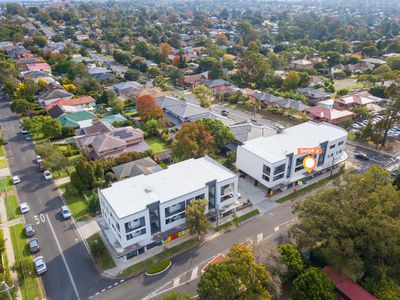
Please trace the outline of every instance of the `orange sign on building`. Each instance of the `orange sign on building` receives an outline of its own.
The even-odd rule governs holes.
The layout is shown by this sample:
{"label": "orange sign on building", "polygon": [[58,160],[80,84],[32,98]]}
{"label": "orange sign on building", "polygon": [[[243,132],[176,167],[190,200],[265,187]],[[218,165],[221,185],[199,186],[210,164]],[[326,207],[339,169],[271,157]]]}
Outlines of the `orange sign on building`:
{"label": "orange sign on building", "polygon": [[317,148],[298,148],[297,154],[302,155],[300,154],[311,155],[318,155],[322,154],[322,148],[321,148],[315,147]]}

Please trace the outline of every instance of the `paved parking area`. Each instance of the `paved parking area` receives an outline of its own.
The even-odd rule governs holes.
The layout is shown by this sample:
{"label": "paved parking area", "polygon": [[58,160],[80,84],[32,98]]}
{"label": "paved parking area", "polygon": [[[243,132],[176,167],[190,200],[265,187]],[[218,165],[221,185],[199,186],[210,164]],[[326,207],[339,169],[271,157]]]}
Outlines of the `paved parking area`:
{"label": "paved parking area", "polygon": [[258,208],[261,214],[265,213],[271,210],[279,205],[279,204],[271,200],[267,196],[267,189],[259,183],[257,187],[254,184],[254,179],[249,176],[244,177],[246,178],[239,178],[238,190],[241,195],[240,202],[245,202],[249,199],[253,204],[253,208]]}

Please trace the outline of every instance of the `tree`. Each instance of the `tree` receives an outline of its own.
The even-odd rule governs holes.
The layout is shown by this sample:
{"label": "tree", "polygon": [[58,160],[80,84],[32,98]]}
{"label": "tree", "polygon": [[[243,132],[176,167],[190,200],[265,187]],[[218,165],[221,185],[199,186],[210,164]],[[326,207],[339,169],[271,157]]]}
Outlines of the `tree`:
{"label": "tree", "polygon": [[154,85],[161,88],[161,90],[166,91],[170,89],[170,87],[166,78],[162,76],[158,76],[153,80]]}
{"label": "tree", "polygon": [[23,116],[28,116],[32,110],[33,108],[33,107],[32,103],[24,99],[17,99],[13,101],[12,100],[11,106],[12,107],[10,107],[12,111]]}
{"label": "tree", "polygon": [[303,260],[299,251],[291,244],[286,244],[278,246],[278,249],[280,253],[282,261],[287,267],[287,271],[282,277],[284,281],[289,282],[293,281],[296,278],[302,273],[305,267],[304,264]]}
{"label": "tree", "polygon": [[33,39],[33,41],[39,48],[43,48],[43,47],[47,46],[47,41],[45,37],[40,35],[35,35]]}
{"label": "tree", "polygon": [[60,122],[57,119],[47,118],[43,124],[42,123],[41,131],[46,138],[54,138],[60,136],[62,133],[62,126]]}
{"label": "tree", "polygon": [[91,163],[84,159],[81,159],[75,167],[75,171],[71,174],[71,184],[78,190],[83,191],[92,190],[95,186],[96,182],[95,171],[92,163]]}
{"label": "tree", "polygon": [[246,85],[251,86],[256,86],[261,85],[265,78],[268,74],[272,73],[272,69],[267,60],[263,55],[251,51],[245,53],[241,58],[238,65],[238,69],[237,74],[241,82]]}
{"label": "tree", "polygon": [[199,99],[201,107],[205,107],[207,108],[211,106],[211,100],[210,100],[212,93],[211,89],[206,86],[203,84],[199,85],[197,85],[197,86],[193,88],[192,93]]}
{"label": "tree", "polygon": [[229,127],[225,126],[220,120],[210,119],[211,118],[207,118],[200,121],[205,124],[207,130],[211,133],[214,138],[217,147],[219,151],[223,150],[223,149],[226,145],[234,140],[234,136]]}
{"label": "tree", "polygon": [[122,100],[116,97],[114,99],[108,102],[108,105],[112,107],[113,111],[116,112],[121,113],[123,110],[125,106],[125,102]]}
{"label": "tree", "polygon": [[250,249],[245,246],[236,244],[232,246],[224,261],[220,263],[214,264],[208,267],[204,273],[198,285],[199,300],[216,300],[249,299],[260,299],[269,300],[270,296],[266,288],[269,279],[269,275],[264,266],[255,262],[254,256]]}
{"label": "tree", "polygon": [[31,257],[23,257],[15,262],[12,269],[18,273],[20,275],[18,276],[20,280],[24,280],[29,274],[33,274],[34,270],[33,263]]}
{"label": "tree", "polygon": [[178,160],[182,160],[192,158],[196,158],[201,157],[205,155],[214,155],[216,148],[216,143],[213,136],[207,129],[203,122],[195,122],[191,123],[183,123],[182,128],[177,132],[175,141],[173,143],[173,153],[174,157]]}
{"label": "tree", "polygon": [[288,90],[294,90],[298,88],[300,81],[300,77],[297,72],[293,71],[290,71],[284,80],[283,85],[284,90],[290,91]]}
{"label": "tree", "polygon": [[290,233],[296,240],[299,247],[303,249],[312,249],[318,245],[321,256],[326,262],[345,275],[356,278],[363,273],[379,281],[377,272],[371,271],[378,266],[381,274],[389,274],[394,270],[398,270],[400,266],[399,258],[400,250],[396,245],[400,245],[400,204],[399,193],[390,181],[390,176],[387,171],[378,166],[371,166],[365,174],[352,174],[343,178],[341,184],[331,189],[321,190],[316,194],[296,204],[294,212],[298,214],[299,222],[291,228]]}
{"label": "tree", "polygon": [[97,103],[106,103],[104,104],[112,103],[117,97],[114,91],[115,90],[109,89],[105,89],[97,100]]}
{"label": "tree", "polygon": [[155,102],[154,98],[149,95],[144,95],[139,97],[135,100],[135,101],[138,114],[142,121],[145,122],[148,120],[153,119],[159,119],[163,117],[163,111],[159,105]]}
{"label": "tree", "polygon": [[386,66],[389,70],[390,73],[390,69],[393,70],[400,70],[400,58],[395,56],[393,57],[389,57],[387,60],[387,65],[389,66]]}
{"label": "tree", "polygon": [[291,299],[296,300],[318,300],[322,299],[327,300],[336,300],[336,295],[334,291],[334,286],[331,280],[319,269],[314,267],[310,267],[302,274],[298,278],[294,280],[292,289],[291,294]]}
{"label": "tree", "polygon": [[186,293],[181,293],[177,291],[173,291],[165,295],[160,299],[163,300],[191,300],[192,298],[192,296]]}
{"label": "tree", "polygon": [[61,151],[54,150],[52,153],[44,158],[44,165],[49,169],[52,171],[57,172],[61,170],[67,166],[69,162],[68,160],[63,153],[59,152]]}
{"label": "tree", "polygon": [[[382,65],[378,67],[373,70],[373,74],[376,75],[380,75],[388,73],[392,71],[392,69],[387,65]],[[399,66],[400,68],[400,65]]]}
{"label": "tree", "polygon": [[371,46],[367,46],[363,48],[362,47],[361,53],[366,56],[371,57],[377,57],[379,56],[379,52],[376,46],[372,45]]}
{"label": "tree", "polygon": [[185,214],[186,222],[191,234],[197,234],[199,238],[203,235],[207,233],[210,223],[205,213],[208,203],[206,199],[194,199],[191,203],[187,205]]}
{"label": "tree", "polygon": [[158,130],[160,127],[160,123],[158,120],[154,119],[148,119],[143,125],[143,130],[150,136],[157,136],[158,134]]}
{"label": "tree", "polygon": [[159,48],[160,57],[162,62],[166,62],[170,53],[171,53],[172,47],[167,43],[160,43]]}
{"label": "tree", "polygon": [[135,81],[139,80],[141,73],[141,72],[137,70],[136,70],[131,69],[127,70],[124,76],[124,79],[128,81]]}

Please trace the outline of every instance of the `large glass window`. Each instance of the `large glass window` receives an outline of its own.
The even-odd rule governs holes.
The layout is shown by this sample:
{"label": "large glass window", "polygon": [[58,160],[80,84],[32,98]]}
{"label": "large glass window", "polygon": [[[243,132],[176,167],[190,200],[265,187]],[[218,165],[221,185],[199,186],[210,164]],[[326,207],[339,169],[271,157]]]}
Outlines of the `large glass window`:
{"label": "large glass window", "polygon": [[208,197],[209,203],[209,210],[216,208],[215,207],[216,199],[216,181],[214,181],[207,184],[209,189],[209,193]]}
{"label": "large glass window", "polygon": [[135,219],[132,221],[125,223],[125,232],[128,233],[133,231],[137,229],[145,226],[145,218],[143,217],[139,217],[141,218]]}
{"label": "large glass window", "polygon": [[233,198],[234,192],[234,184],[232,183],[225,185],[221,187],[221,202],[223,202],[229,199]]}
{"label": "large glass window", "polygon": [[185,212],[184,211],[183,213],[176,215],[170,218],[167,218],[166,220],[166,224],[169,224],[178,220],[185,218]]}
{"label": "large glass window", "polygon": [[166,208],[165,209],[165,216],[168,217],[172,215],[177,214],[184,211],[185,209],[185,201],[183,201]]}
{"label": "large glass window", "polygon": [[284,177],[284,173],[280,173],[282,174],[273,177],[273,181],[279,180],[280,179]]}
{"label": "large glass window", "polygon": [[282,164],[280,165],[274,169],[274,175],[278,175],[279,174],[284,173],[286,164]]}
{"label": "large glass window", "polygon": [[267,175],[270,175],[271,168],[265,165],[263,165],[263,173]]}
{"label": "large glass window", "polygon": [[139,230],[128,234],[126,236],[126,240],[129,240],[141,235],[145,234],[146,232],[146,228],[143,228]]}

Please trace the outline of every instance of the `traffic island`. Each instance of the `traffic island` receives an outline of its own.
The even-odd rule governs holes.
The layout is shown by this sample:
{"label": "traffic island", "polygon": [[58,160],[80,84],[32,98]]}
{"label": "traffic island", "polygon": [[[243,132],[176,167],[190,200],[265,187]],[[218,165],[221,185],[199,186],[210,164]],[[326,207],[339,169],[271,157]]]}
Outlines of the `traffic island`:
{"label": "traffic island", "polygon": [[145,272],[146,276],[155,276],[160,274],[168,270],[172,264],[171,260],[169,259],[162,261],[159,263],[148,269],[146,273]]}

